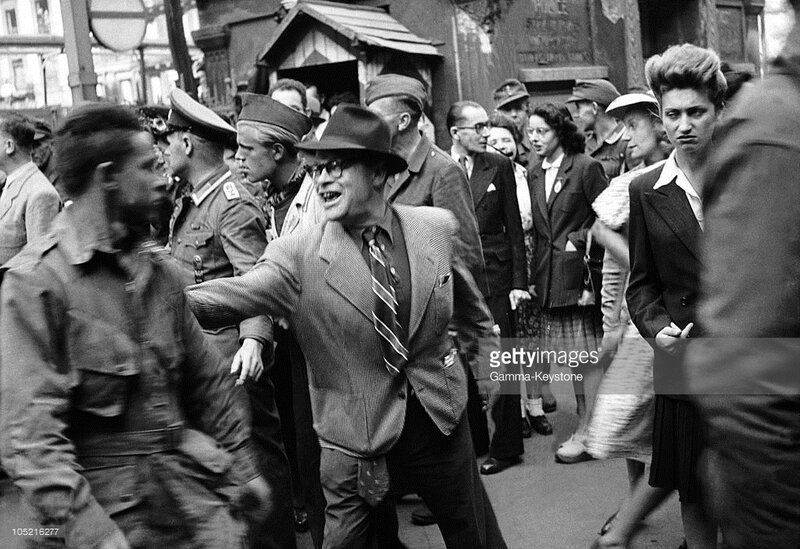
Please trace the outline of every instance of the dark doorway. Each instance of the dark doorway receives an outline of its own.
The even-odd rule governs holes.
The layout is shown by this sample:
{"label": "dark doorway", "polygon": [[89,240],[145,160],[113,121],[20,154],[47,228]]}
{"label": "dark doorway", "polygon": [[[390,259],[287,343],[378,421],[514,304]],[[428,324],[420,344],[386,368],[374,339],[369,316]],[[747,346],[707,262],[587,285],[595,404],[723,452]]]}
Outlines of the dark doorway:
{"label": "dark doorway", "polygon": [[645,59],[653,55],[661,53],[671,45],[687,42],[698,43],[699,25],[699,9],[698,0],[639,0],[642,44],[642,52]]}
{"label": "dark doorway", "polygon": [[[299,81],[307,85],[316,85],[321,95],[328,101],[335,95],[345,92],[351,92],[359,99],[358,65],[356,61],[343,62],[280,70],[278,72],[278,78],[291,78]],[[323,105],[328,108],[327,102]]]}

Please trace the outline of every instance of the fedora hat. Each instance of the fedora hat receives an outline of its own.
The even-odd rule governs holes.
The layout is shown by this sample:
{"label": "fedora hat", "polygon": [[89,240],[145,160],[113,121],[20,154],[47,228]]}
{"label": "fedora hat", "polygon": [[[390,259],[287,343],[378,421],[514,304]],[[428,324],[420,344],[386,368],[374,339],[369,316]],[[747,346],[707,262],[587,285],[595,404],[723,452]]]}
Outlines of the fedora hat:
{"label": "fedora hat", "polygon": [[384,158],[387,163],[387,168],[391,174],[400,172],[408,167],[406,161],[391,150],[391,133],[389,127],[380,116],[358,105],[344,103],[339,105],[331,116],[319,140],[303,142],[296,147],[300,150],[312,152],[321,151],[361,151],[370,153]]}

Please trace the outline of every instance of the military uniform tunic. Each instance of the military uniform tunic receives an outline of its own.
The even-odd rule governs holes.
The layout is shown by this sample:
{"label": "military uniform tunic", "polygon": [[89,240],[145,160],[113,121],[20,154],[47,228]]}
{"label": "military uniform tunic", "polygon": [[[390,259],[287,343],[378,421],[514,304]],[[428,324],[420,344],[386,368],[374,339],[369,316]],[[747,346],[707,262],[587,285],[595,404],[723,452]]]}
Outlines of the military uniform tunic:
{"label": "military uniform tunic", "polygon": [[178,274],[167,255],[152,250],[116,253],[100,232],[93,233],[90,219],[75,203],[56,219],[54,233],[37,240],[7,264],[0,297],[0,350],[2,391],[0,417],[2,463],[37,515],[25,524],[60,525],[67,547],[94,547],[119,527],[132,547],[240,547],[245,528],[232,516],[230,505],[238,485],[258,475],[247,435],[246,419],[234,405],[224,359],[207,341],[185,303]]}

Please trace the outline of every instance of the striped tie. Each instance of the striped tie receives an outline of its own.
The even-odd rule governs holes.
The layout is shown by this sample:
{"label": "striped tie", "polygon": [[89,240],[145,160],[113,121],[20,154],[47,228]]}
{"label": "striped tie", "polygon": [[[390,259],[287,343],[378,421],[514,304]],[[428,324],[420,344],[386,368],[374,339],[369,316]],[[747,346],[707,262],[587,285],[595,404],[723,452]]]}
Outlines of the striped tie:
{"label": "striped tie", "polygon": [[380,339],[386,368],[391,375],[398,375],[407,363],[408,359],[408,352],[404,342],[405,338],[404,331],[398,321],[397,314],[397,301],[394,287],[391,281],[389,266],[386,257],[377,244],[376,237],[377,227],[370,227],[364,231],[363,238],[368,247],[369,253],[369,261],[372,278],[372,289],[375,295],[373,314],[374,325]]}

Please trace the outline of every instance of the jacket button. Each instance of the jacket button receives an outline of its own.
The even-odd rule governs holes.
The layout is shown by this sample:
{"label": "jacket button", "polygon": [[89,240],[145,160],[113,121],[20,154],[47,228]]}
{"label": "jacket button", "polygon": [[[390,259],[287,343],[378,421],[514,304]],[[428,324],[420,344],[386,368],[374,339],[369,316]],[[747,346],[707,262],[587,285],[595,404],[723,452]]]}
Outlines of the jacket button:
{"label": "jacket button", "polygon": [[684,307],[688,306],[688,300],[686,297],[682,297],[680,301],[681,306]]}
{"label": "jacket button", "polygon": [[178,244],[181,244],[182,242],[181,238],[178,238],[177,241]]}
{"label": "jacket button", "polygon": [[398,398],[402,400],[403,400],[407,397],[406,396],[405,392],[402,391],[398,393]]}

